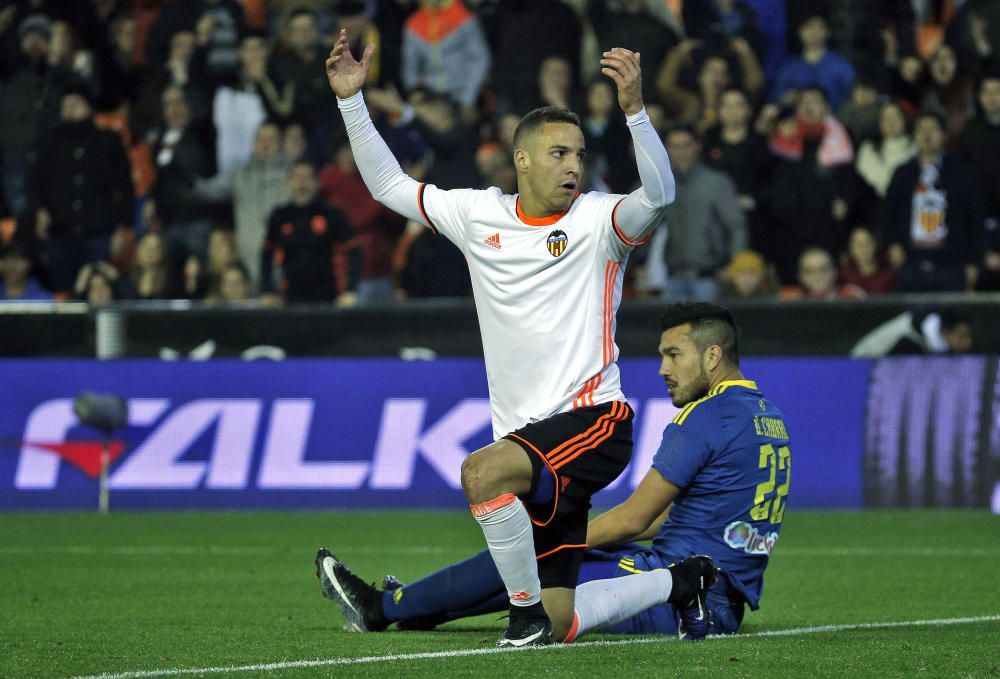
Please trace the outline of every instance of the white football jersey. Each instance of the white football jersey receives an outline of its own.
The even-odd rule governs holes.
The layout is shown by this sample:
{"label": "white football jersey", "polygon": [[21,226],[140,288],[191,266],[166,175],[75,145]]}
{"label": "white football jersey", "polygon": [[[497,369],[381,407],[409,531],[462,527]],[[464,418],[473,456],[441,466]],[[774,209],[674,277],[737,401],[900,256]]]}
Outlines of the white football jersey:
{"label": "white football jersey", "polygon": [[424,221],[459,247],[468,262],[483,342],[495,439],[521,427],[571,409],[624,399],[616,360],[615,327],[627,255],[638,242],[630,242],[614,221],[616,209],[625,196],[594,192],[578,195],[566,212],[539,220],[522,214],[517,197],[503,194],[499,188],[442,190],[432,185],[420,185],[418,200]]}

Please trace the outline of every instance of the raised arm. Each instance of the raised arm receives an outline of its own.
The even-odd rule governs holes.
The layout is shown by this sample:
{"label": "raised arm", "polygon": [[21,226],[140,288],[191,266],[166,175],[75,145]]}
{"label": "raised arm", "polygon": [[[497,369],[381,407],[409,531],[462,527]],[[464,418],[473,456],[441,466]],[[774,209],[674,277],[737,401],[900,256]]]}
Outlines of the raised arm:
{"label": "raised arm", "polygon": [[336,94],[357,166],[366,185],[375,199],[405,217],[427,224],[426,218],[422,214],[418,200],[421,185],[404,173],[398,162],[372,123],[360,91],[366,80],[371,58],[375,50],[374,45],[368,44],[359,63],[351,54],[347,42],[346,31],[342,30],[326,62],[326,71],[331,89]]}
{"label": "raised arm", "polygon": [[644,107],[641,88],[640,54],[621,48],[615,48],[603,55],[602,72],[613,80],[617,86],[619,103],[626,116],[626,120],[633,142],[637,166],[641,182],[640,187],[627,196],[616,211],[615,220],[617,229],[630,243],[639,244],[658,224],[661,210],[674,201],[676,187],[666,150],[651,123]]}

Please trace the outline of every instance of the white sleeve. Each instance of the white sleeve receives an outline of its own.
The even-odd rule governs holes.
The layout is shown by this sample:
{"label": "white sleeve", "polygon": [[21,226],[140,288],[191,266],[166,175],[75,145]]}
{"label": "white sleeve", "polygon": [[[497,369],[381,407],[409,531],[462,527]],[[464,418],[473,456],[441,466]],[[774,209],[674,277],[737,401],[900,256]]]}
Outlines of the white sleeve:
{"label": "white sleeve", "polygon": [[429,226],[420,206],[419,198],[424,186],[404,173],[398,162],[376,129],[368,113],[361,91],[346,99],[337,99],[342,114],[356,164],[365,183],[374,198],[379,202],[405,217]]}
{"label": "white sleeve", "polygon": [[376,200],[405,217],[425,225],[435,234],[439,232],[461,248],[463,239],[466,216],[479,192],[469,189],[443,191],[431,184],[421,183],[406,175],[371,121],[362,94],[358,93],[349,98],[337,100],[342,113],[356,164],[368,189]]}
{"label": "white sleeve", "polygon": [[626,118],[632,136],[637,166],[641,182],[640,186],[623,200],[614,212],[613,225],[618,237],[629,245],[641,245],[659,223],[662,209],[674,201],[676,189],[668,155],[644,108],[639,112]]}

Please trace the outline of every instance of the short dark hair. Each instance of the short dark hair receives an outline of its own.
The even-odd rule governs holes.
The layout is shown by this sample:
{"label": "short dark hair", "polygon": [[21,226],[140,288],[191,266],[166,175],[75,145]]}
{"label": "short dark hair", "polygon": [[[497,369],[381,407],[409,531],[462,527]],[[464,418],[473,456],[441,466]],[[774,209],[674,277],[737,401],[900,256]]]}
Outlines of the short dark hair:
{"label": "short dark hair", "polygon": [[913,124],[913,128],[915,129],[921,120],[927,118],[936,121],[941,130],[946,132],[948,128],[945,117],[937,112],[929,110],[919,112],[915,118]]}
{"label": "short dark hair", "polygon": [[955,329],[961,325],[967,325],[971,328],[974,324],[972,318],[964,313],[952,310],[943,310],[939,313],[941,328],[944,331],[950,331]]}
{"label": "short dark hair", "polygon": [[546,123],[565,123],[574,125],[581,129],[581,123],[578,115],[567,109],[556,106],[547,106],[533,109],[523,117],[515,130],[513,141],[513,145],[515,149],[519,148],[522,141],[525,136],[538,130]]}
{"label": "short dark hair", "polygon": [[739,330],[729,309],[717,304],[706,302],[682,302],[669,305],[664,311],[660,320],[661,333],[682,325],[688,324],[692,327],[691,338],[702,352],[710,346],[717,345],[722,348],[724,360],[734,366],[739,366]]}

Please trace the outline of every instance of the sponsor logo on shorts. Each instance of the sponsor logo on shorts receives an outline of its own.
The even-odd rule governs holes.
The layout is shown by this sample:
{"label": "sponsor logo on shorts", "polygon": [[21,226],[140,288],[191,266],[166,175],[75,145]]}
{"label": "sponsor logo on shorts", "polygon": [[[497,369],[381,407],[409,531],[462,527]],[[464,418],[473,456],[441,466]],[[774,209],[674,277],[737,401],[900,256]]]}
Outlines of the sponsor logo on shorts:
{"label": "sponsor logo on shorts", "polygon": [[737,521],[728,525],[724,532],[724,541],[732,548],[743,551],[749,554],[762,555],[770,555],[774,545],[779,536],[777,532],[762,534],[750,523],[743,521]]}

